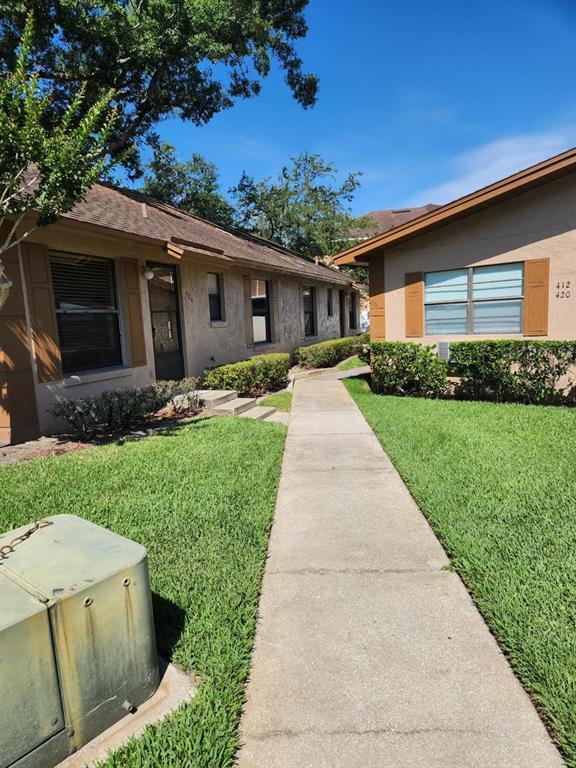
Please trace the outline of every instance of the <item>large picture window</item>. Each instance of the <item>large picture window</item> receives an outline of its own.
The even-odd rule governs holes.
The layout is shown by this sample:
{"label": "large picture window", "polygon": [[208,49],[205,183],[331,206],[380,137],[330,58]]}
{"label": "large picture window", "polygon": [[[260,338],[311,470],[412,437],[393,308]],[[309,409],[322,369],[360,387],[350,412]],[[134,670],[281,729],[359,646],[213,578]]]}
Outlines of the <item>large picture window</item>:
{"label": "large picture window", "polygon": [[315,289],[312,287],[305,287],[303,290],[303,301],[304,323],[305,336],[312,336],[316,335],[315,299]]}
{"label": "large picture window", "polygon": [[252,319],[254,344],[271,342],[270,294],[270,287],[268,281],[257,279],[251,279]]}
{"label": "large picture window", "polygon": [[425,335],[517,334],[522,332],[523,291],[524,287],[523,262],[426,273],[424,279]]}
{"label": "large picture window", "polygon": [[65,374],[120,365],[122,364],[117,298],[116,294],[114,265],[113,260],[75,255],[53,254],[50,260],[63,370]]}

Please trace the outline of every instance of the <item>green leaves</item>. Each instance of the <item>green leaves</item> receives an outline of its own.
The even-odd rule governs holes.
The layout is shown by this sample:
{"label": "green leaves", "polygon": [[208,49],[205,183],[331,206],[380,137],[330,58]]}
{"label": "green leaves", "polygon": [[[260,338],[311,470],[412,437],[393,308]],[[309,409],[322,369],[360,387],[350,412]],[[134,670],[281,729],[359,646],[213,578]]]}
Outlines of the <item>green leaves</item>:
{"label": "green leaves", "polygon": [[[82,82],[87,82],[86,106],[94,105],[112,88],[116,94],[119,116],[110,142],[114,153],[133,146],[161,120],[173,114],[199,125],[205,124],[217,113],[232,106],[237,98],[250,98],[260,91],[262,79],[268,75],[272,58],[279,62],[294,98],[306,109],[316,103],[317,77],[302,72],[302,64],[293,44],[308,33],[303,13],[308,0],[149,0],[25,0],[0,0],[0,71],[12,68],[16,39],[24,28],[27,9],[34,8],[38,25],[30,40],[44,88],[51,94],[55,120],[61,117]],[[134,170],[139,166],[134,152],[125,162]]]}
{"label": "green leaves", "polygon": [[576,363],[576,342],[571,341],[529,340],[495,340],[491,341],[457,342],[451,344],[451,362],[455,375],[461,377],[459,394],[467,398],[539,404],[568,402],[575,393],[569,391],[576,386],[574,376],[569,375]]}
{"label": "green leaves", "polygon": [[290,164],[283,167],[275,180],[270,178],[259,181],[245,174],[231,192],[236,201],[238,221],[240,226],[298,252],[311,259],[318,258],[330,263],[330,256],[349,244],[350,232],[354,227],[363,226],[365,221],[354,219],[348,208],[359,185],[360,173],[349,173],[340,184],[337,180],[337,172],[332,164],[323,160],[319,154],[305,153],[291,159]]}
{"label": "green leaves", "polygon": [[219,190],[219,175],[216,166],[199,154],[193,154],[190,160],[183,162],[177,161],[175,148],[169,142],[161,142],[158,136],[152,136],[149,141],[153,151],[152,158],[146,167],[142,192],[159,201],[176,206],[219,225],[230,226],[234,224],[234,211],[232,206]]}
{"label": "green leaves", "polygon": [[425,346],[408,342],[371,342],[372,387],[375,393],[391,395],[438,398],[447,393],[449,385],[447,364],[437,356],[434,346]]}
{"label": "green leaves", "polygon": [[282,388],[287,382],[290,364],[290,356],[286,353],[272,353],[274,354],[258,355],[246,360],[209,369],[204,373],[204,384],[207,389],[225,389],[237,391],[239,395],[258,396],[270,391]]}
{"label": "green leaves", "polygon": [[351,356],[360,352],[364,344],[369,342],[368,334],[361,334],[361,335],[330,340],[298,348],[295,353],[296,359],[301,366],[308,368],[324,368],[331,367]]}
{"label": "green leaves", "polygon": [[33,17],[29,13],[12,71],[0,80],[0,224],[8,217],[11,223],[0,249],[0,254],[26,237],[35,227],[48,224],[72,209],[111,163],[106,153],[106,147],[115,128],[118,116],[116,111],[110,108],[113,92],[108,91],[92,104],[86,106],[86,86],[81,86],[72,94],[58,121],[52,120],[53,94],[45,90],[41,76],[34,66],[31,48],[35,32]]}

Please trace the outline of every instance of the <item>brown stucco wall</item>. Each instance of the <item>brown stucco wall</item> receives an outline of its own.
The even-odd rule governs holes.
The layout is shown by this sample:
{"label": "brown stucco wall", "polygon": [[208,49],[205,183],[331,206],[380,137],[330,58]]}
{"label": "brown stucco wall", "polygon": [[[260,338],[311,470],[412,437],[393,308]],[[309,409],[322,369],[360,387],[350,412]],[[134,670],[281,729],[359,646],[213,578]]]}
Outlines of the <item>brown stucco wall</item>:
{"label": "brown stucco wall", "polygon": [[[385,254],[384,279],[386,338],[390,340],[406,340],[430,344],[442,339],[453,340],[492,338],[496,336],[430,336],[406,339],[405,332],[404,282],[406,273],[433,271],[544,258],[550,258],[549,310],[548,339],[576,339],[576,175],[571,175],[469,216],[429,234],[420,236],[402,246],[390,250]],[[557,297],[556,283],[570,280],[571,288],[569,297]],[[498,333],[497,338],[524,338],[521,336],[507,336]]]}
{"label": "brown stucco wall", "polygon": [[[116,265],[121,258],[137,258],[140,272],[140,289],[147,363],[137,367],[126,367],[82,373],[47,382],[39,380],[33,343],[28,350],[31,396],[25,405],[28,414],[35,414],[34,395],[37,403],[39,432],[47,434],[62,429],[63,425],[49,413],[58,398],[74,399],[112,389],[145,385],[155,380],[154,357],[147,281],[141,274],[147,262],[176,264],[185,376],[198,376],[207,367],[243,359],[256,354],[279,351],[291,351],[302,345],[340,336],[339,291],[344,287],[282,274],[199,261],[196,255],[185,255],[180,262],[168,258],[162,246],[64,221],[35,232],[28,242],[46,245],[50,250],[115,259]],[[244,276],[276,281],[278,293],[278,343],[248,347],[246,339],[244,299]],[[207,272],[221,272],[223,276],[225,319],[222,323],[210,323],[207,284]],[[303,328],[302,287],[312,285],[316,288],[317,336],[305,338]],[[116,268],[116,275],[124,360],[129,359],[126,307],[123,302],[123,269]],[[333,287],[333,317],[327,315],[327,288]],[[22,300],[22,322],[29,332],[31,320],[29,309],[26,317]],[[15,287],[14,298],[20,292],[25,297],[27,287],[21,283]],[[9,440],[9,432],[5,429],[4,442]],[[9,400],[4,396],[2,401],[5,405]]]}

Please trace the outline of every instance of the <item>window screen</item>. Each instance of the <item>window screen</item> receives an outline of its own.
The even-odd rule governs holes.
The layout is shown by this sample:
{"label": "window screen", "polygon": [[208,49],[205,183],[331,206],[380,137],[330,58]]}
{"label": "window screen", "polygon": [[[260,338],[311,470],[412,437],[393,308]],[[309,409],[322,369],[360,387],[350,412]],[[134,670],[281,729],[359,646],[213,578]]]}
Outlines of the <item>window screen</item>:
{"label": "window screen", "polygon": [[253,334],[254,343],[263,343],[270,342],[271,338],[270,304],[269,297],[269,282],[264,280],[252,279],[251,284],[252,312]]}
{"label": "window screen", "polygon": [[114,264],[112,260],[74,255],[53,254],[50,260],[63,369],[66,374],[81,371],[121,365],[122,361],[115,279]]}
{"label": "window screen", "polygon": [[314,336],[316,332],[315,305],[315,289],[312,287],[305,287],[303,290],[303,304],[304,316],[305,336]]}
{"label": "window screen", "polygon": [[221,321],[224,319],[223,313],[221,289],[221,275],[216,273],[208,273],[208,287],[209,305],[210,319],[212,322]]}
{"label": "window screen", "polygon": [[351,293],[350,297],[349,320],[349,325],[350,329],[357,329],[357,318],[358,314],[357,309],[357,293]]}

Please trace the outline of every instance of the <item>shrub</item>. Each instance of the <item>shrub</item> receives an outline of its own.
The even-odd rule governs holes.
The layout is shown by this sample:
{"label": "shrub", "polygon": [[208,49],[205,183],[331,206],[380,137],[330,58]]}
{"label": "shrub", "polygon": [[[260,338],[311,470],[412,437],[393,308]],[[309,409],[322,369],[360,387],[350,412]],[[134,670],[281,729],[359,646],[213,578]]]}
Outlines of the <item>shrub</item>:
{"label": "shrub", "polygon": [[415,343],[399,342],[371,342],[372,388],[376,393],[402,396],[406,395],[435,398],[447,393],[449,385],[447,373],[448,365],[438,357],[433,346],[423,346]]}
{"label": "shrub", "polygon": [[[71,400],[60,400],[52,409],[52,414],[66,422],[81,440],[89,440],[100,434],[111,434],[129,430],[149,420],[159,412],[173,403],[176,397],[186,398],[186,410],[197,412],[201,406],[200,398],[195,391],[197,383],[197,379],[185,379],[180,382],[172,382],[160,381],[144,387],[107,391],[97,395]],[[182,403],[173,406],[174,411],[178,413],[183,411]]]}
{"label": "shrub", "polygon": [[343,360],[353,355],[358,354],[369,340],[369,334],[364,333],[357,336],[334,339],[298,348],[295,352],[296,361],[302,366],[308,368],[322,368],[333,367]]}
{"label": "shrub", "polygon": [[203,401],[198,392],[199,383],[199,379],[195,377],[188,377],[181,380],[159,380],[154,385],[160,398],[164,398],[174,413],[179,414],[186,412],[198,413],[203,406]]}
{"label": "shrub", "polygon": [[204,372],[204,386],[208,389],[223,389],[236,390],[240,395],[253,396],[258,396],[270,391],[278,390],[286,386],[290,365],[290,357],[286,352],[255,356],[250,359],[209,369]]}
{"label": "shrub", "polygon": [[457,392],[460,397],[471,399],[493,399],[500,402],[517,402],[537,404],[551,404],[567,402],[570,390],[576,382],[567,378],[571,368],[576,365],[576,341],[493,340],[489,341],[457,342],[451,344],[451,369],[461,380]]}

